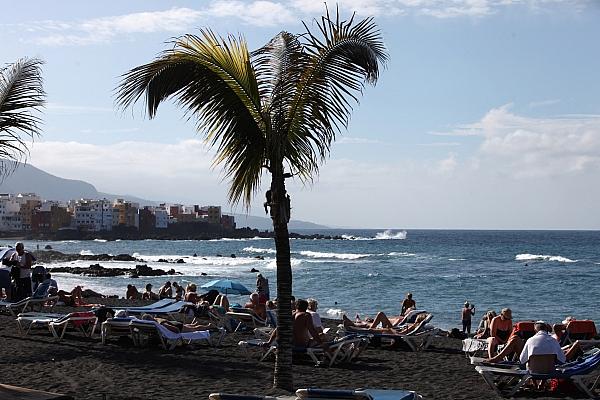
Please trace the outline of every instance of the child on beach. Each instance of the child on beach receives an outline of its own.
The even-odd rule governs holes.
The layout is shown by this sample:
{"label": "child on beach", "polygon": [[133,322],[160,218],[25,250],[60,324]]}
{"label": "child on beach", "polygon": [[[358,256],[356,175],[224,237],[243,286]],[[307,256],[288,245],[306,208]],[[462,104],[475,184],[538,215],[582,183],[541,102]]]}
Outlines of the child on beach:
{"label": "child on beach", "polygon": [[462,311],[461,315],[462,319],[462,332],[468,334],[466,335],[470,335],[471,325],[472,316],[475,314],[475,307],[474,305],[470,305],[469,302],[465,302]]}

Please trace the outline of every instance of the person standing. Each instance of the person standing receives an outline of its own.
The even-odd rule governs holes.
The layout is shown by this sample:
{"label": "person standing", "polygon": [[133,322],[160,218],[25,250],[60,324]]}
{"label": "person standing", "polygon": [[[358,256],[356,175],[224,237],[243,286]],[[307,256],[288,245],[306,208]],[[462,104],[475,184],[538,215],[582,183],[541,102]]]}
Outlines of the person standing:
{"label": "person standing", "polygon": [[462,311],[461,315],[462,321],[462,332],[468,334],[466,335],[470,335],[472,317],[475,313],[475,307],[474,305],[470,305],[469,302],[465,302]]}
{"label": "person standing", "polygon": [[18,301],[32,295],[31,267],[34,261],[34,257],[27,251],[25,251],[24,244],[18,241],[15,245],[15,253],[12,254],[11,259],[19,269],[19,276],[16,280],[16,287],[17,291],[15,301]]}

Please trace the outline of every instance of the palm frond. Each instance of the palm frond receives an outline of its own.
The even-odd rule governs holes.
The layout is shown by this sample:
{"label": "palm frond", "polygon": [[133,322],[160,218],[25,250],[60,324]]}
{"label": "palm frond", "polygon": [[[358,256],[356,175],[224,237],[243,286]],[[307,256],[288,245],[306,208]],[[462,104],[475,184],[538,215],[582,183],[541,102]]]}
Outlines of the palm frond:
{"label": "palm frond", "polygon": [[123,108],[131,106],[144,96],[148,114],[153,119],[161,102],[173,96],[186,111],[187,116],[196,118],[197,130],[202,133],[210,147],[218,147],[214,164],[223,164],[227,176],[232,182],[229,193],[230,201],[235,204],[241,200],[248,207],[252,196],[260,186],[261,169],[264,164],[265,148],[265,131],[267,124],[262,114],[258,83],[250,61],[250,55],[244,40],[230,36],[225,39],[218,37],[209,30],[203,30],[201,36],[187,35],[175,40],[172,48],[161,53],[154,61],[133,69],[124,75],[117,90],[116,101]]}
{"label": "palm frond", "polygon": [[388,56],[379,31],[372,18],[366,18],[354,24],[354,15],[349,21],[339,20],[339,12],[333,21],[327,13],[317,24],[320,35],[314,34],[305,23],[306,31],[304,47],[311,60],[298,84],[299,88],[289,105],[290,109],[286,136],[288,143],[288,162],[296,168],[303,179],[310,179],[318,169],[319,165],[329,153],[331,144],[335,139],[336,134],[347,127],[352,110],[352,103],[358,102],[365,83],[375,84],[378,78],[380,65],[385,65]]}
{"label": "palm frond", "polygon": [[40,129],[41,119],[37,114],[45,101],[45,93],[43,89],[43,81],[41,75],[41,66],[43,62],[38,59],[31,59],[23,58],[14,63],[9,65],[0,71],[0,175],[4,176],[9,173],[17,166],[19,161],[26,159],[29,153],[26,137],[33,139],[40,135]]}

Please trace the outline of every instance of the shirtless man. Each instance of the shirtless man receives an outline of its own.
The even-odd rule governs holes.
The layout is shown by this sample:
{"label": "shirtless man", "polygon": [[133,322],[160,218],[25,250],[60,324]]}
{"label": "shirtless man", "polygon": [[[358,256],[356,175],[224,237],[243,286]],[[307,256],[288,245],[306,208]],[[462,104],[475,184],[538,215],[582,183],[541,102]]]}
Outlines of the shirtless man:
{"label": "shirtless man", "polygon": [[401,308],[401,315],[405,315],[405,314],[408,310],[412,308],[416,308],[416,303],[412,298],[412,293],[407,293],[406,298],[403,300]]}
{"label": "shirtless man", "polygon": [[499,315],[493,318],[490,324],[490,337],[487,339],[488,343],[488,358],[491,359],[494,357],[496,350],[499,344],[505,344],[511,336],[512,328],[512,311],[508,308],[504,308]]}
{"label": "shirtless man", "polygon": [[[292,328],[293,330],[293,345],[299,347],[305,348],[310,347],[314,347],[317,345],[325,346],[313,324],[312,317],[307,311],[308,307],[308,301],[299,298],[296,303],[296,311],[294,314],[294,319]],[[263,343],[263,346],[268,347],[276,340],[277,334],[277,328],[272,333],[268,341],[268,342]]]}

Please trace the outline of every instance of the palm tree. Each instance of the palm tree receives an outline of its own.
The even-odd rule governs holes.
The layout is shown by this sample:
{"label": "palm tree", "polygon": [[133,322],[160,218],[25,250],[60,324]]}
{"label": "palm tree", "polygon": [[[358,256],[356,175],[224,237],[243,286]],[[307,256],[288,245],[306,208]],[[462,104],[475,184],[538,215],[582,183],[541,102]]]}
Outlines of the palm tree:
{"label": "palm tree", "polygon": [[42,61],[38,59],[32,59],[22,58],[0,70],[0,175],[5,176],[14,170],[20,161],[27,158],[28,152],[28,147],[23,136],[33,139],[40,135],[40,118],[36,116],[36,112],[45,104],[45,94],[42,84],[41,69]]}
{"label": "palm tree", "polygon": [[217,149],[213,165],[221,164],[230,180],[229,199],[233,205],[242,201],[248,208],[252,197],[258,192],[264,172],[271,177],[270,188],[266,193],[265,209],[269,209],[273,223],[276,249],[278,316],[278,347],[274,377],[274,387],[291,391],[293,387],[292,372],[292,314],[291,305],[292,279],[288,225],[290,217],[290,198],[286,191],[285,179],[296,175],[303,183],[310,182],[327,156],[337,133],[347,126],[352,108],[351,103],[358,100],[365,82],[375,84],[379,74],[380,65],[386,62],[388,56],[378,29],[370,17],[355,23],[354,16],[349,21],[340,21],[339,12],[334,20],[327,14],[316,21],[318,34],[314,34],[305,23],[306,32],[300,36],[283,31],[257,51],[249,52],[246,42],[242,37],[219,37],[209,30],[201,30],[200,36],[187,34],[172,41],[173,47],[161,53],[152,62],[137,67],[124,74],[116,92],[116,102],[125,109],[143,98],[150,118],[155,117],[159,104],[172,96],[188,115],[196,118],[198,131],[204,133],[207,143]]}

